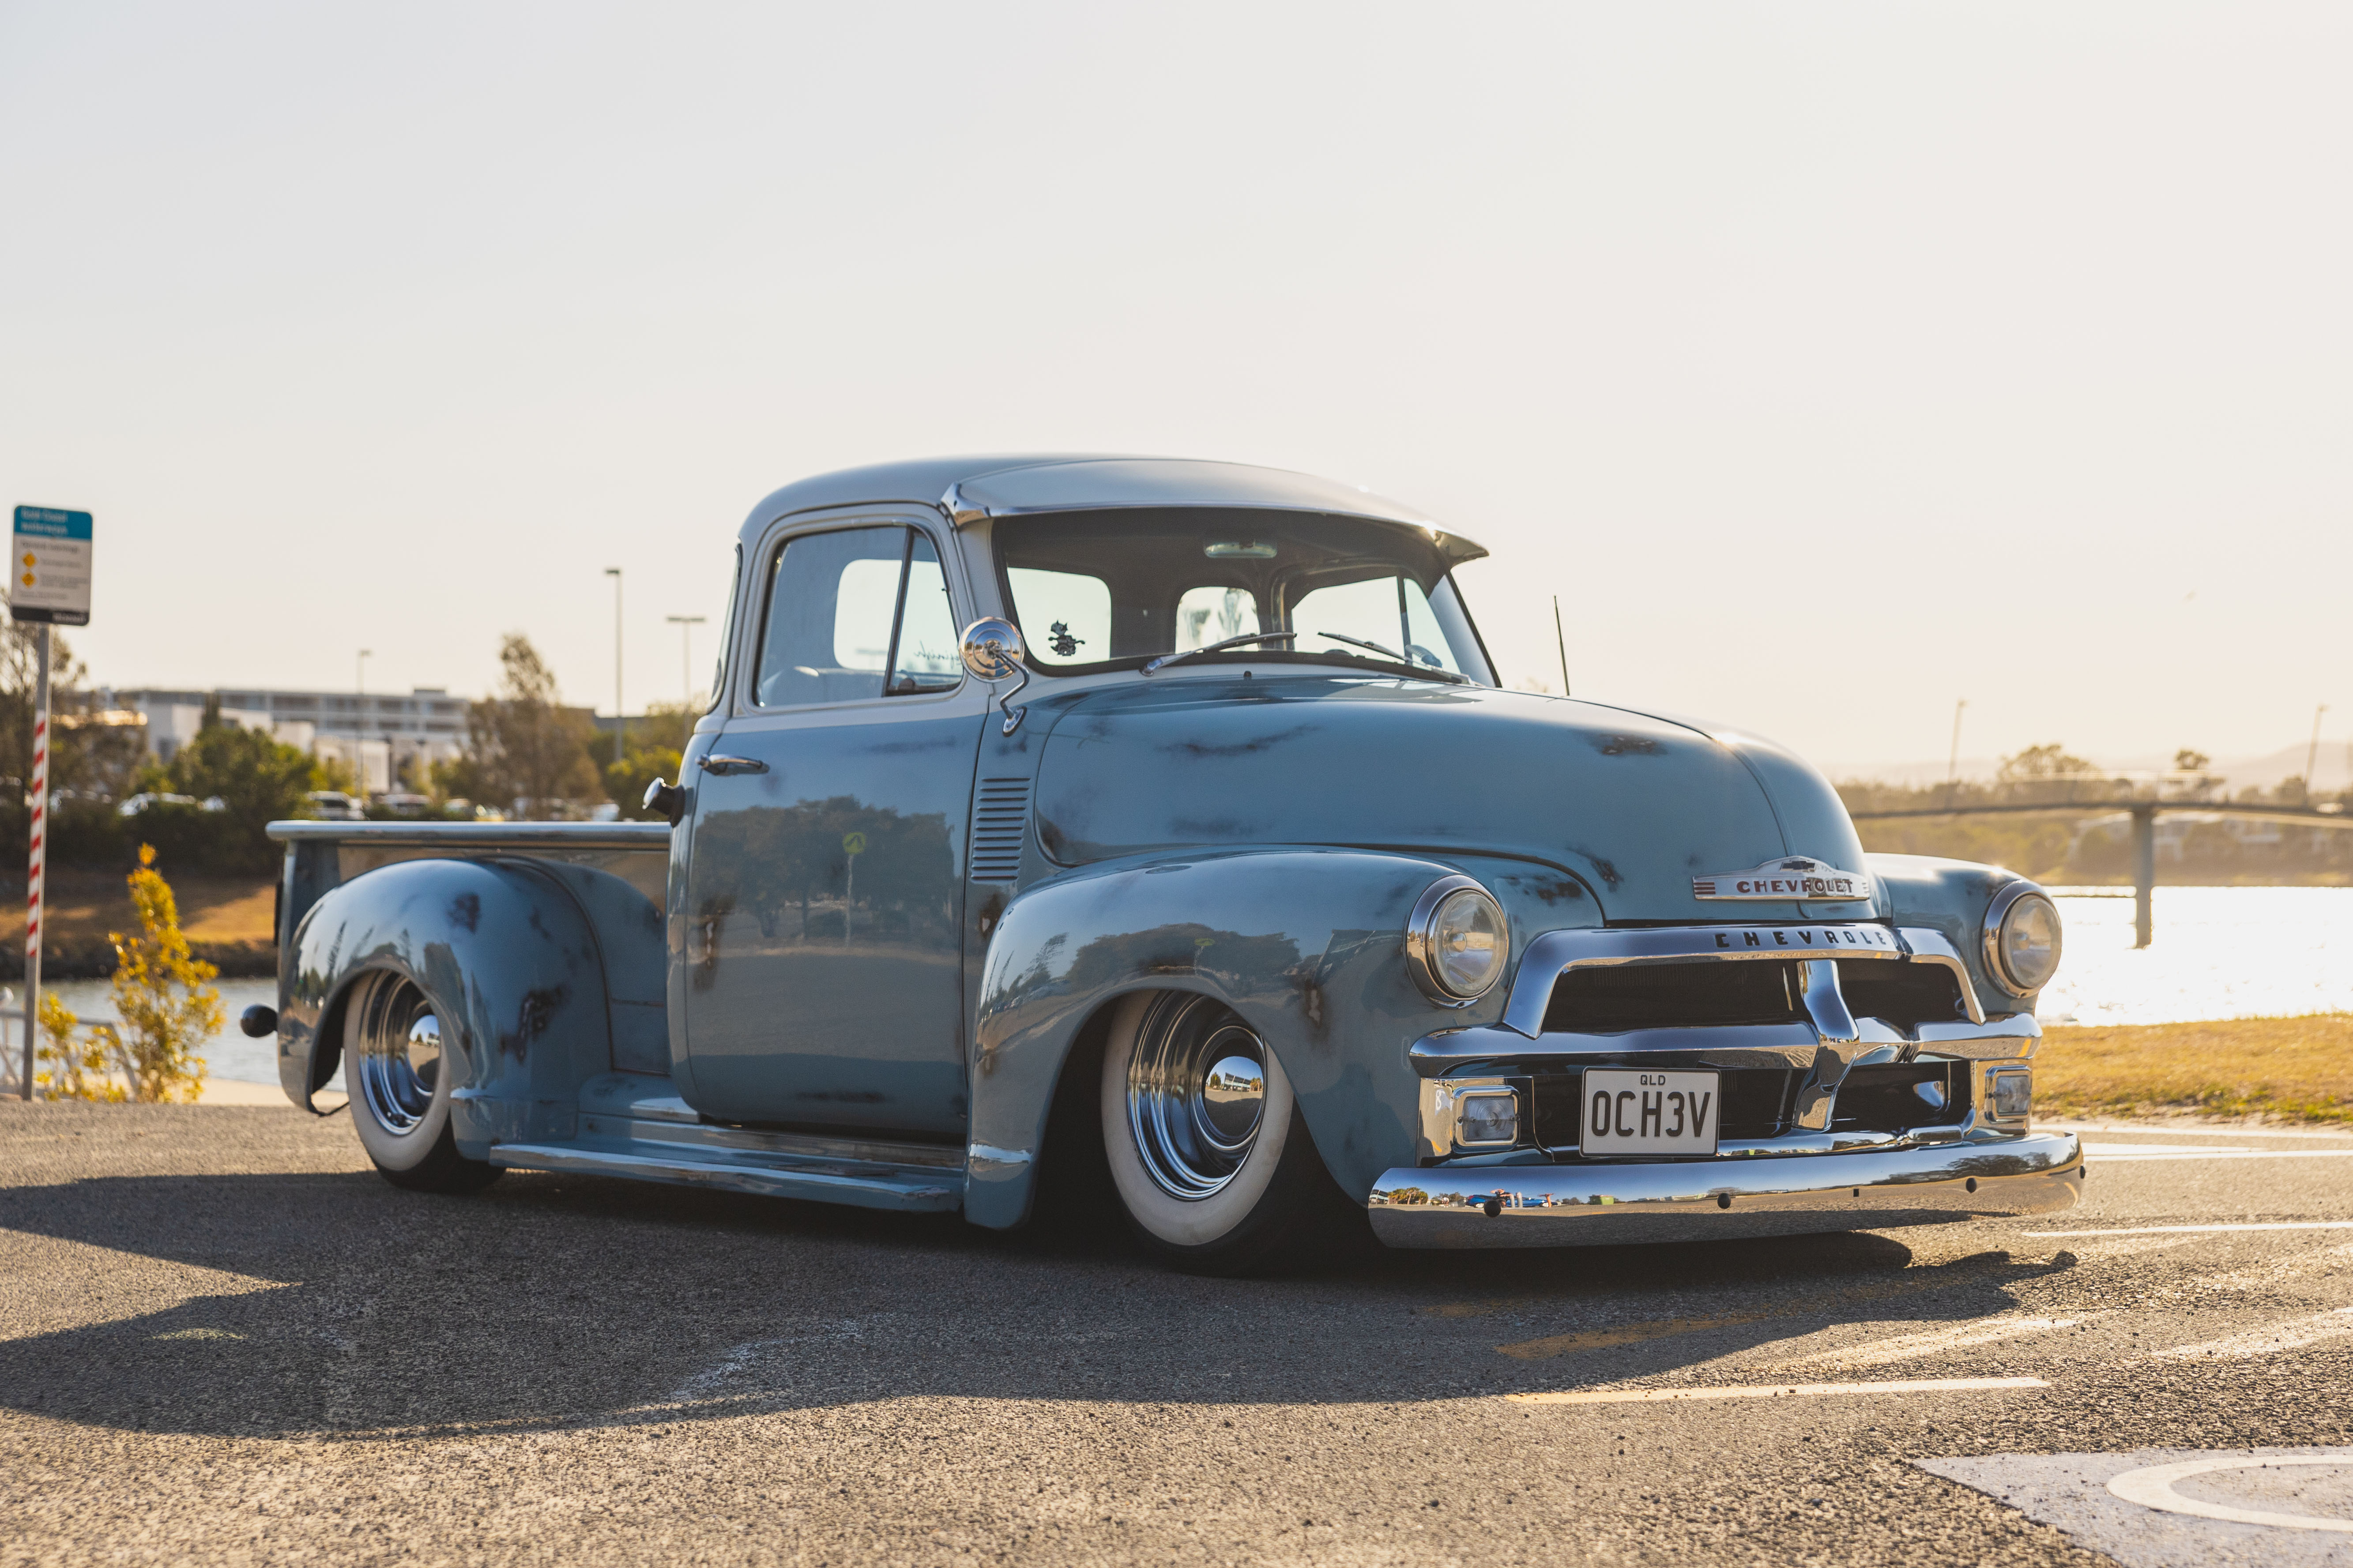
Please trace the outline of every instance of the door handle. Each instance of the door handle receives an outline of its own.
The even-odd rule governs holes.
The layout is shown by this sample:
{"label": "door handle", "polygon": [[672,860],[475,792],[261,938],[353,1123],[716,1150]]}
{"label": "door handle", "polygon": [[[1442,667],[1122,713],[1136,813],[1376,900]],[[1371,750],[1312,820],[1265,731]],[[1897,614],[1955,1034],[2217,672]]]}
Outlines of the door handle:
{"label": "door handle", "polygon": [[699,760],[699,765],[707,772],[719,775],[765,773],[770,771],[767,763],[755,759],[727,755],[706,754]]}

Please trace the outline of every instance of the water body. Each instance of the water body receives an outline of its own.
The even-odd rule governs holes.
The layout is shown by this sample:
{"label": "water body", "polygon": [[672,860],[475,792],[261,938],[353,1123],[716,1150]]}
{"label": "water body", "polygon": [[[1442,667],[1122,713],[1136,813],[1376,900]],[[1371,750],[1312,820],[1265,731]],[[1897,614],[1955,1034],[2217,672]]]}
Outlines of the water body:
{"label": "water body", "polygon": [[2135,905],[2129,889],[2054,889],[2066,927],[2061,972],[2042,994],[2039,1016],[2045,1024],[2122,1025],[2353,1011],[2353,888],[2157,888],[2153,896],[2153,943],[2145,951],[2133,948]]}
{"label": "water body", "polygon": [[[2064,957],[2060,973],[2044,994],[2039,1016],[2047,1024],[2140,1024],[2353,1010],[2353,888],[2159,888],[2155,891],[2153,946],[2134,950],[2134,903],[2128,889],[2054,889],[2066,924]],[[236,1027],[236,1017],[248,1005],[276,1003],[274,981],[242,979],[218,982],[229,1025],[204,1052],[213,1078],[277,1084],[273,1040],[248,1040]],[[114,1020],[108,981],[62,981],[52,989],[85,1023]]]}

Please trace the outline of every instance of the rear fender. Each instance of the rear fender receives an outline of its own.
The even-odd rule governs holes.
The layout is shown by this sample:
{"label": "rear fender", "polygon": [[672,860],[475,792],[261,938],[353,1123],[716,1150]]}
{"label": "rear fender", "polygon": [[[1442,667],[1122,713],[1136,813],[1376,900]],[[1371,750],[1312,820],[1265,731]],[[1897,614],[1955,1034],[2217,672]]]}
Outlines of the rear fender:
{"label": "rear fender", "polygon": [[1293,1085],[1309,1129],[1332,1175],[1353,1195],[1363,1195],[1382,1171],[1415,1160],[1418,1084],[1406,1055],[1411,1043],[1436,1027],[1488,1022],[1502,1010],[1504,985],[1467,1009],[1440,1009],[1416,988],[1404,963],[1400,940],[1414,902],[1431,881],[1459,868],[1413,855],[1301,847],[1116,862],[1034,886],[1014,899],[991,937],[981,984],[972,1067],[972,1126],[965,1212],[976,1224],[1003,1229],[1028,1216],[1049,1109],[1065,1060],[1084,1026],[1120,996],[1140,990],[1182,990],[1213,995],[1237,1011],[1271,1048]]}
{"label": "rear fender", "polygon": [[[437,1005],[452,1074],[452,1124],[460,1153],[480,1160],[492,1143],[572,1137],[578,1087],[613,1064],[614,1038],[608,1014],[606,961],[588,915],[555,870],[525,861],[419,859],[382,867],[328,891],[303,915],[282,971],[279,1043],[280,1082],[290,1099],[307,1109],[339,1065],[343,1003],[362,974],[388,970],[412,978]],[[653,925],[659,959],[659,916],[648,915]]]}

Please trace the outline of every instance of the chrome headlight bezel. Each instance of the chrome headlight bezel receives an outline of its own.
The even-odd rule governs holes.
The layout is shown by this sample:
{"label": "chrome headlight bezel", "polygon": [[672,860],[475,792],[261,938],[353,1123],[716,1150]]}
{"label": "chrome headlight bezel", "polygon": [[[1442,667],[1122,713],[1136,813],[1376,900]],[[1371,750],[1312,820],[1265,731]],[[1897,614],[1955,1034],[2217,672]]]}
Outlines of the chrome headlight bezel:
{"label": "chrome headlight bezel", "polygon": [[[1983,923],[1983,953],[1989,976],[2010,994],[2022,998],[2035,994],[2054,977],[2063,953],[2063,925],[2054,902],[2039,885],[2022,879],[2006,885],[1989,903]],[[2030,899],[2048,909],[2054,936],[2050,971],[2032,984],[2024,984],[2011,970],[2006,955],[2005,933],[2010,922]]]}
{"label": "chrome headlight bezel", "polygon": [[[1420,895],[1407,922],[1405,942],[1411,973],[1419,988],[1432,1001],[1445,1007],[1467,1006],[1490,994],[1501,982],[1510,964],[1509,920],[1498,900],[1476,879],[1457,874],[1437,879]],[[1451,900],[1468,894],[1490,906],[1499,937],[1496,964],[1482,984],[1466,994],[1449,984],[1439,954],[1438,929],[1440,913]]]}

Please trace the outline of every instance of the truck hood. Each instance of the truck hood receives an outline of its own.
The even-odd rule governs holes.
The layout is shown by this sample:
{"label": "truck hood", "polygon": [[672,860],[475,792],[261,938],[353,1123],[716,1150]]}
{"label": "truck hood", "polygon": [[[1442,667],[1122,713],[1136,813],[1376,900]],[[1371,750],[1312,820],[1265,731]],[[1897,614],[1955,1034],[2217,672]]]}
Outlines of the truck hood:
{"label": "truck hood", "polygon": [[1255,671],[1250,679],[1195,677],[1097,689],[1060,711],[1045,742],[1036,797],[1039,841],[1051,859],[1068,866],[1160,850],[1304,844],[1385,848],[1443,857],[1498,857],[1550,864],[1583,879],[1608,921],[1708,921],[1871,917],[1882,902],[1703,901],[1693,883],[1803,855],[1852,873],[1863,870],[1863,852],[1841,802],[1820,773],[1768,741],[1625,709],[1467,685]]}

